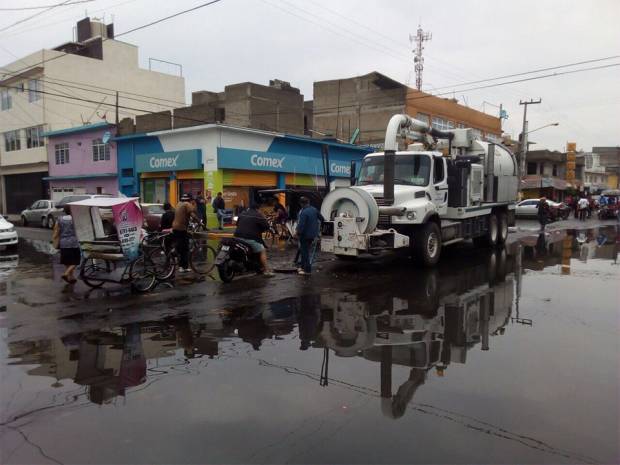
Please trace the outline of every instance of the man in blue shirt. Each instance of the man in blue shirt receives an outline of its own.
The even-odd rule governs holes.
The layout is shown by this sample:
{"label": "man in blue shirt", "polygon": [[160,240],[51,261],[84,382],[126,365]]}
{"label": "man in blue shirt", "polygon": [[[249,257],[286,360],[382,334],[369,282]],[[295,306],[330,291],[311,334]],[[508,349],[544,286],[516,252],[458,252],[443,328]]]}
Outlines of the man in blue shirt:
{"label": "man in blue shirt", "polygon": [[297,271],[301,275],[311,274],[311,269],[310,250],[314,241],[318,238],[320,230],[320,224],[324,223],[324,218],[318,210],[310,204],[309,200],[305,197],[300,197],[300,204],[303,209],[299,212],[298,223],[296,229],[296,234],[299,239],[299,244],[301,255],[301,268]]}

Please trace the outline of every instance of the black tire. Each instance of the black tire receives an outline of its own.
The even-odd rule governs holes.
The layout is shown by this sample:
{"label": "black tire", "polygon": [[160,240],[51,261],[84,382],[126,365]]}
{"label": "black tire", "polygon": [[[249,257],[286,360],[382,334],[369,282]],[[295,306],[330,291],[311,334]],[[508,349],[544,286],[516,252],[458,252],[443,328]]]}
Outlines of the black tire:
{"label": "black tire", "polygon": [[218,273],[221,280],[225,283],[229,283],[234,279],[235,273],[234,269],[231,267],[229,259],[224,262],[224,263],[217,265]]}
{"label": "black tire", "polygon": [[28,222],[25,216],[22,215],[21,219],[22,223],[22,226],[26,227],[28,226]]}
{"label": "black tire", "polygon": [[189,261],[190,267],[196,274],[205,275],[211,272],[215,265],[215,260],[217,253],[214,248],[208,245],[206,239],[195,239],[189,255]]}
{"label": "black tire", "polygon": [[492,247],[497,245],[499,233],[498,220],[497,216],[494,214],[488,215],[488,225],[487,232],[482,236],[477,237],[473,239],[474,244],[479,247]]}
{"label": "black tire", "polygon": [[99,288],[106,282],[103,280],[95,278],[99,273],[108,272],[108,267],[100,260],[95,260],[89,257],[82,265],[80,272],[80,277],[83,282],[88,286],[92,288]]}
{"label": "black tire", "polygon": [[130,265],[129,275],[131,280],[131,286],[132,290],[141,293],[147,292],[155,286],[157,279],[154,266],[143,254]]}
{"label": "black tire", "polygon": [[414,256],[417,261],[425,266],[434,266],[439,260],[442,248],[441,233],[438,225],[433,222],[429,222],[414,232],[414,241],[413,248]]}
{"label": "black tire", "polygon": [[508,218],[506,212],[499,212],[497,215],[498,227],[498,231],[497,244],[503,244],[507,241],[508,235]]}
{"label": "black tire", "polygon": [[146,252],[148,259],[154,268],[154,271],[158,280],[163,281],[170,279],[175,275],[177,264],[176,256],[171,253],[166,253],[163,247],[156,247]]}
{"label": "black tire", "polygon": [[51,215],[47,217],[47,228],[49,229],[53,229],[55,224],[55,220],[53,216],[51,216]]}

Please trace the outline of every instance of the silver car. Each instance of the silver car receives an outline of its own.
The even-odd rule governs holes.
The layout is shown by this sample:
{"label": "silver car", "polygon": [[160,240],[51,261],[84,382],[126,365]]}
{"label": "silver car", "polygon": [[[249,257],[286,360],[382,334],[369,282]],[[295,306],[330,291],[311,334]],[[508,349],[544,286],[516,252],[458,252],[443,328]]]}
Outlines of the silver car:
{"label": "silver car", "polygon": [[22,211],[21,216],[22,223],[24,226],[33,225],[37,225],[43,227],[50,227],[47,220],[55,208],[55,204],[54,201],[48,200],[36,200],[29,208]]}

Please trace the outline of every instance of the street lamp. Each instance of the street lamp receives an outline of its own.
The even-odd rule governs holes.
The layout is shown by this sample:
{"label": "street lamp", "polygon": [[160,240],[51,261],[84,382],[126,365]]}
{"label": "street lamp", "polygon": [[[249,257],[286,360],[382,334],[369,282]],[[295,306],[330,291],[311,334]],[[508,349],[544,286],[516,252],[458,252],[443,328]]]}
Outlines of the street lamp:
{"label": "street lamp", "polygon": [[520,138],[521,168],[521,179],[525,178],[526,168],[526,158],[528,149],[528,145],[527,136],[532,133],[541,129],[552,126],[559,126],[558,122],[548,124],[535,129],[531,131],[527,131],[527,121],[525,121],[524,126],[525,132],[522,133]]}
{"label": "street lamp", "polygon": [[551,123],[540,127],[530,131],[526,132],[526,135],[530,134],[539,130],[542,129],[553,126],[559,126],[559,123],[557,122],[553,123]]}

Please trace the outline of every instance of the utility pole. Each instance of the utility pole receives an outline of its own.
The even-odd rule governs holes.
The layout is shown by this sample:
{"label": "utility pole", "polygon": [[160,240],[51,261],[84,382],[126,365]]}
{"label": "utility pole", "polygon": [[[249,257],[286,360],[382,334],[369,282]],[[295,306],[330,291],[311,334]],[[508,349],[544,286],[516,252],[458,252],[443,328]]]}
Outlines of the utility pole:
{"label": "utility pole", "polygon": [[119,121],[119,93],[120,92],[116,91],[115,111],[115,123],[118,127]]}
{"label": "utility pole", "polygon": [[540,98],[536,101],[530,98],[530,101],[520,101],[519,104],[524,106],[523,122],[523,126],[521,136],[521,143],[520,150],[521,154],[520,173],[520,179],[524,178],[526,173],[526,158],[528,149],[527,130],[528,132],[527,111],[527,106],[533,104],[540,104],[542,100]]}
{"label": "utility pole", "polygon": [[424,58],[422,53],[424,49],[423,43],[432,39],[432,34],[429,32],[424,32],[419,24],[415,37],[414,35],[409,34],[410,43],[416,42],[416,46],[414,50],[414,67],[416,75],[416,86],[417,90],[421,90],[422,84],[422,78]]}

